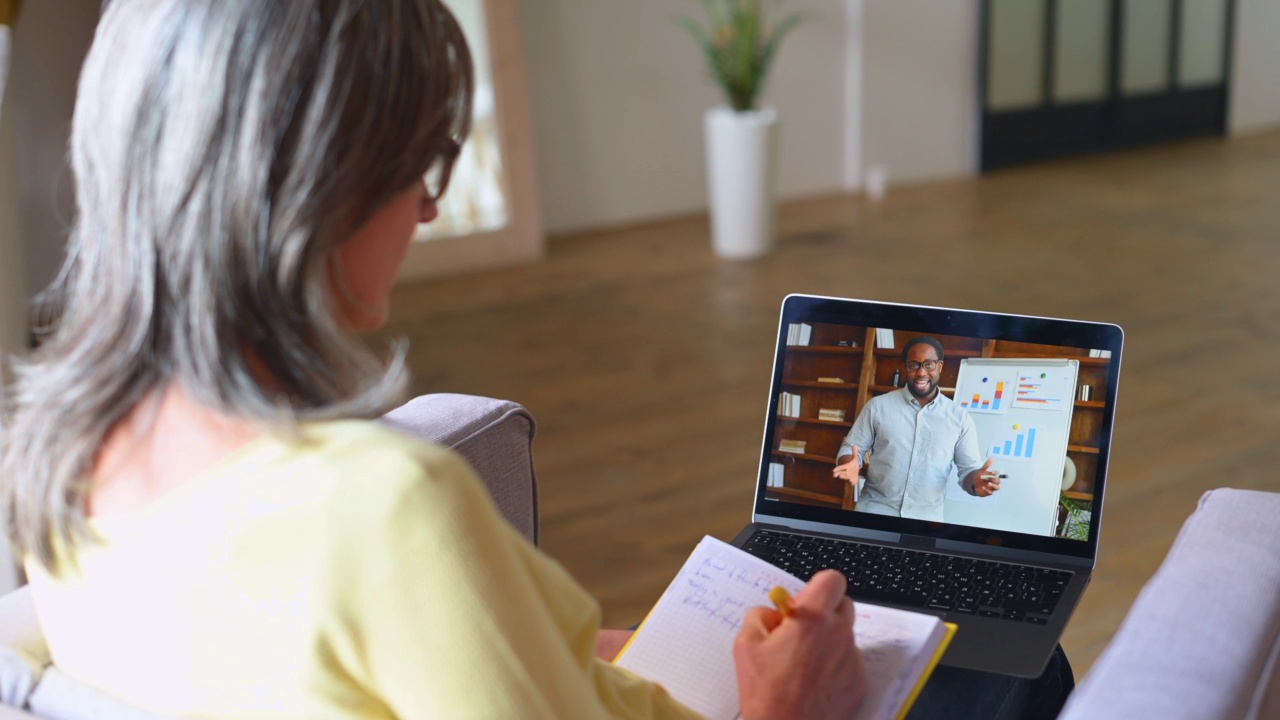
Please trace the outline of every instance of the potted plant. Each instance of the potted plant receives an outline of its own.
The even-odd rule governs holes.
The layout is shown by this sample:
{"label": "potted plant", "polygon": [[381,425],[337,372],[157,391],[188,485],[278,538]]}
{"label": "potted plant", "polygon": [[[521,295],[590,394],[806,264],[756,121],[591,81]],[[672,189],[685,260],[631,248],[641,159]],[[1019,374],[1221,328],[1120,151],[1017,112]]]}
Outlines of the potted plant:
{"label": "potted plant", "polygon": [[1065,492],[1060,493],[1059,506],[1060,526],[1059,537],[1078,540],[1088,540],[1091,517],[1091,510],[1082,503],[1068,497]]}
{"label": "potted plant", "polygon": [[758,108],[759,98],[781,40],[801,21],[797,14],[775,18],[777,2],[762,0],[700,0],[708,19],[705,26],[686,16],[679,19],[703,51],[710,73],[723,92],[727,104],[706,111],[704,123],[713,248],[720,256],[738,259],[757,257],[772,249],[774,241],[774,190],[776,183],[777,112],[772,108]]}

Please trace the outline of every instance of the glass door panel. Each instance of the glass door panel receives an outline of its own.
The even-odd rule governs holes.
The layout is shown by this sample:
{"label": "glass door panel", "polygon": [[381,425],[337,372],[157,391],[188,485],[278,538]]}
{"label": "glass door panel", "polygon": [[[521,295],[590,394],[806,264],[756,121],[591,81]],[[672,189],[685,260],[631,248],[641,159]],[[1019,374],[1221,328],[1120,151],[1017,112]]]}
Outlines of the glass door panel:
{"label": "glass door panel", "polygon": [[1183,2],[1179,44],[1179,73],[1177,81],[1180,88],[1188,88],[1219,84],[1224,81],[1225,69],[1228,5],[1227,0],[1192,0]]}
{"label": "glass door panel", "polygon": [[1042,88],[1045,0],[992,0],[990,10],[990,48],[993,60],[988,64],[987,95],[986,105],[989,110],[1006,110],[1038,106],[1043,100]]}
{"label": "glass door panel", "polygon": [[1054,65],[1053,99],[1056,104],[1078,102],[1097,102],[1105,99],[1108,89],[1108,50],[1110,26],[1110,9],[1108,0],[1071,0],[1057,3],[1056,30]]}
{"label": "glass door panel", "polygon": [[1170,64],[1172,9],[1171,0],[1122,0],[1123,36],[1121,59],[1121,89],[1124,95],[1152,94],[1168,89]]}
{"label": "glass door panel", "polygon": [[980,162],[983,170],[1057,157],[1190,137],[1225,134],[1234,0],[982,0],[980,64],[982,118]]}

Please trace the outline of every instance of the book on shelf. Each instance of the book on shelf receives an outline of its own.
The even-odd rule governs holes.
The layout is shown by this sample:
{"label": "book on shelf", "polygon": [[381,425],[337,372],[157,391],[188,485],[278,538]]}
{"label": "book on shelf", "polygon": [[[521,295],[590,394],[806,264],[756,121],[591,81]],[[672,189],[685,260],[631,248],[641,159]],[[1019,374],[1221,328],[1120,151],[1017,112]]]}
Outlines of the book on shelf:
{"label": "book on shelf", "polygon": [[807,441],[799,440],[784,439],[779,441],[779,451],[790,453],[803,454],[807,445]]}
{"label": "book on shelf", "polygon": [[834,377],[824,376],[816,378],[818,382],[829,383],[845,383],[844,379],[838,377]]}
{"label": "book on shelf", "polygon": [[[732,648],[747,608],[771,605],[767,595],[775,586],[797,595],[806,584],[789,573],[728,544],[707,536],[701,541],[614,662],[619,666],[662,685],[678,700],[713,720],[730,720],[739,716],[740,706]],[[954,635],[956,626],[922,613],[857,603],[852,633],[866,660],[866,693],[852,720],[891,720],[905,716]]]}
{"label": "book on shelf", "polygon": [[1097,349],[1090,349],[1089,354],[1089,358],[1110,358],[1111,354],[1109,350]]}
{"label": "book on shelf", "polygon": [[767,487],[784,487],[784,465],[780,463],[772,462],[769,465],[769,470],[767,480]]}
{"label": "book on shelf", "polygon": [[801,407],[801,395],[785,392],[779,395],[778,414],[781,416],[797,418],[800,417]]}
{"label": "book on shelf", "polygon": [[894,334],[892,329],[882,328],[876,328],[876,343],[878,348],[882,348],[891,349],[895,347]]}
{"label": "book on shelf", "polygon": [[818,418],[821,420],[841,422],[845,420],[846,415],[846,411],[842,409],[820,408],[818,412]]}
{"label": "book on shelf", "polygon": [[790,323],[788,327],[787,345],[792,346],[809,346],[812,332],[812,326],[806,323]]}

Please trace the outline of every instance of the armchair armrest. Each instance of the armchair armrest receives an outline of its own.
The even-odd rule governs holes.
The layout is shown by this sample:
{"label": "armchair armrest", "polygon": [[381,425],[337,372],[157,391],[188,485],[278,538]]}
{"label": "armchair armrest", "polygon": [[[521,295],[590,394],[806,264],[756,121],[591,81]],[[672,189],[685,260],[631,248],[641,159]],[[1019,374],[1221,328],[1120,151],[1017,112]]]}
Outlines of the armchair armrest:
{"label": "armchair armrest", "polygon": [[50,662],[48,649],[40,630],[29,588],[25,586],[0,596],[0,706],[24,707],[44,669]]}
{"label": "armchair armrest", "polygon": [[389,426],[425,441],[449,447],[464,457],[487,487],[500,511],[508,521],[534,544],[538,542],[538,487],[532,457],[532,443],[536,430],[534,419],[524,407],[514,402],[470,395],[440,393],[419,396],[383,416],[382,421]]}
{"label": "armchair armrest", "polygon": [[1277,667],[1280,645],[1280,493],[1222,489],[1207,492],[1184,525],[1162,565],[1141,592],[1113,640],[1076,689],[1060,717],[1067,720],[1144,717],[1172,720],[1227,720],[1280,717],[1280,674]]}

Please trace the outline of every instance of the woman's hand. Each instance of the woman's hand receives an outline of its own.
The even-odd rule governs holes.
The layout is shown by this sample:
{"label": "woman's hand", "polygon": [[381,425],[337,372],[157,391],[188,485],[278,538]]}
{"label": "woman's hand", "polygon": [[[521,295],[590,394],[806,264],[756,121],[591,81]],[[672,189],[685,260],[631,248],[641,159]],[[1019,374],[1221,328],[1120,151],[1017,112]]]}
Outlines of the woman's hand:
{"label": "woman's hand", "polygon": [[853,633],[854,612],[852,602],[845,596],[846,580],[837,570],[823,570],[795,598],[793,614],[785,617],[773,608],[758,607],[750,609],[735,643],[734,652],[743,720],[769,720],[839,718],[851,717],[865,695],[865,659],[855,644]]}
{"label": "woman's hand", "polygon": [[602,629],[598,632],[596,644],[596,657],[607,662],[612,662],[633,635],[633,631],[629,630]]}

